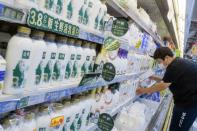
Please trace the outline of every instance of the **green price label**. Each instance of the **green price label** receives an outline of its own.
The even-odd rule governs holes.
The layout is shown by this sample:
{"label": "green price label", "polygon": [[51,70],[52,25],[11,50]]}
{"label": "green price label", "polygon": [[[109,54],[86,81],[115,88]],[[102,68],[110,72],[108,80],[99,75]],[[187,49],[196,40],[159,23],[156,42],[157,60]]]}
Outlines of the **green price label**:
{"label": "green price label", "polygon": [[114,21],[112,27],[112,34],[116,36],[120,37],[126,34],[129,28],[127,20],[123,19],[118,19]]}
{"label": "green price label", "polygon": [[43,30],[54,32],[60,34],[69,36],[74,37],[78,37],[79,35],[79,27],[66,22],[57,18],[55,18],[46,13],[45,13],[34,8],[31,8],[29,13],[28,15],[27,24],[31,27],[32,27]]}
{"label": "green price label", "polygon": [[114,65],[111,63],[105,63],[103,67],[102,73],[102,77],[105,81],[109,82],[113,80],[116,74],[116,71]]}
{"label": "green price label", "polygon": [[98,121],[98,126],[101,131],[111,131],[113,129],[114,125],[114,121],[112,117],[108,114],[106,113],[104,113],[100,115]]}

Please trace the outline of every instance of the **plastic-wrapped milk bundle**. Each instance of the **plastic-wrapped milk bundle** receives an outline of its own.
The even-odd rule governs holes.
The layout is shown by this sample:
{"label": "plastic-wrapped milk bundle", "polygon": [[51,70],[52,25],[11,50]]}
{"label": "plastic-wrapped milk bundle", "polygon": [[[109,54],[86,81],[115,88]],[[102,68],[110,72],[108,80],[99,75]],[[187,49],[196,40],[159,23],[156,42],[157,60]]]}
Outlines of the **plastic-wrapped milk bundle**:
{"label": "plastic-wrapped milk bundle", "polygon": [[127,126],[130,122],[128,124],[128,114],[126,110],[126,108],[123,108],[121,112],[115,121],[114,126],[115,124],[116,129],[119,131],[123,131],[128,130]]}
{"label": "plastic-wrapped milk bundle", "polygon": [[136,124],[135,123],[136,128],[143,127],[143,126],[145,123],[145,115],[146,105],[138,102],[135,102],[133,106],[130,108],[129,107],[128,113],[133,120],[135,120]]}

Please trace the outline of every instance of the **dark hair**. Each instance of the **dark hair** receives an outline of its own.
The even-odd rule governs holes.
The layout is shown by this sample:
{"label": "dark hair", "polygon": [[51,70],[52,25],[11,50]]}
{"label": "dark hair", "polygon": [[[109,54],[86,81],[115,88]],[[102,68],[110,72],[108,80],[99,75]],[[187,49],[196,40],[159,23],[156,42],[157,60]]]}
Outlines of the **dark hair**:
{"label": "dark hair", "polygon": [[170,48],[166,47],[159,47],[161,48],[157,48],[155,52],[154,51],[154,55],[153,58],[156,59],[160,59],[164,60],[166,56],[168,56],[173,57],[174,55]]}

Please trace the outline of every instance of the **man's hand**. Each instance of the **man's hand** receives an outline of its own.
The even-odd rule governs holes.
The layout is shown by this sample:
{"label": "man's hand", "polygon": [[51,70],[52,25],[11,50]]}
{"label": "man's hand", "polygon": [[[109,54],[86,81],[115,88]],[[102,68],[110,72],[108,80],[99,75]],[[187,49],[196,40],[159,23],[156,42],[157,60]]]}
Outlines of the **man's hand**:
{"label": "man's hand", "polygon": [[156,84],[151,87],[147,88],[140,88],[142,87],[137,88],[136,93],[138,95],[143,94],[147,94],[156,92],[164,90],[170,86],[171,84],[172,83],[167,83],[161,82],[157,84]]}
{"label": "man's hand", "polygon": [[136,94],[139,95],[148,93],[146,88],[139,87],[138,89],[137,87]]}

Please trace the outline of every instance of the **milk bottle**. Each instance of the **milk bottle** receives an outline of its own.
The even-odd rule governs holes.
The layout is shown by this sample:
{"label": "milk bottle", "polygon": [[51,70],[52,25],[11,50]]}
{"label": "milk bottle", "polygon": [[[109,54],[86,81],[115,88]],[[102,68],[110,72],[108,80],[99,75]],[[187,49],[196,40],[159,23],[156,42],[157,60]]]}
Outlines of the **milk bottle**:
{"label": "milk bottle", "polygon": [[54,83],[59,84],[61,84],[63,82],[65,74],[66,65],[68,60],[65,60],[65,58],[69,59],[66,56],[69,50],[67,45],[65,43],[67,42],[67,38],[65,37],[61,37],[60,35],[57,39],[57,59],[54,66],[53,72],[55,81],[57,81]]}
{"label": "milk bottle", "polygon": [[5,84],[4,93],[9,94],[19,94],[23,93],[24,89],[24,85],[27,79],[27,73],[32,62],[32,53],[34,45],[33,45],[32,41],[29,37],[31,30],[28,28],[20,26],[18,29],[18,33],[11,38],[8,44],[6,55],[6,60],[7,62],[6,69]]}
{"label": "milk bottle", "polygon": [[83,58],[86,52],[85,53],[82,47],[81,48],[82,41],[78,40],[76,40],[74,45],[76,50],[76,54],[75,59],[73,66],[72,75],[71,74],[72,78],[72,81],[77,81],[81,79],[81,69],[83,62],[82,60],[84,60]]}
{"label": "milk bottle", "polygon": [[55,42],[54,43],[55,37],[55,35],[53,34],[46,34],[45,40],[46,40],[47,49],[46,58],[47,63],[44,69],[44,81],[46,85],[44,86],[46,86],[53,83],[53,81],[56,81],[56,76],[55,72],[52,71],[54,71],[54,67],[57,57],[57,46]]}
{"label": "milk bottle", "polygon": [[42,83],[42,81],[44,73],[44,68],[46,65],[45,58],[47,47],[46,49],[46,44],[43,39],[45,33],[41,31],[33,31],[32,35],[33,45],[32,60],[32,64],[30,66],[28,73],[27,72],[28,78],[33,78],[28,80],[27,81],[25,85],[25,90],[29,91],[33,91],[39,88]]}
{"label": "milk bottle", "polygon": [[91,57],[90,59],[91,55],[91,51],[89,47],[89,43],[85,42],[87,43],[84,43],[83,48],[84,51],[82,52],[85,52],[85,56],[83,62],[83,64],[81,70],[81,74],[82,76],[87,73],[89,72],[90,61]]}
{"label": "milk bottle", "polygon": [[67,43],[69,47],[70,53],[69,52],[70,56],[69,54],[69,59],[66,66],[65,75],[65,82],[68,83],[71,81],[71,75],[73,70],[73,66],[75,61],[76,53],[76,49],[74,45],[75,40],[71,38],[72,39],[68,39]]}

